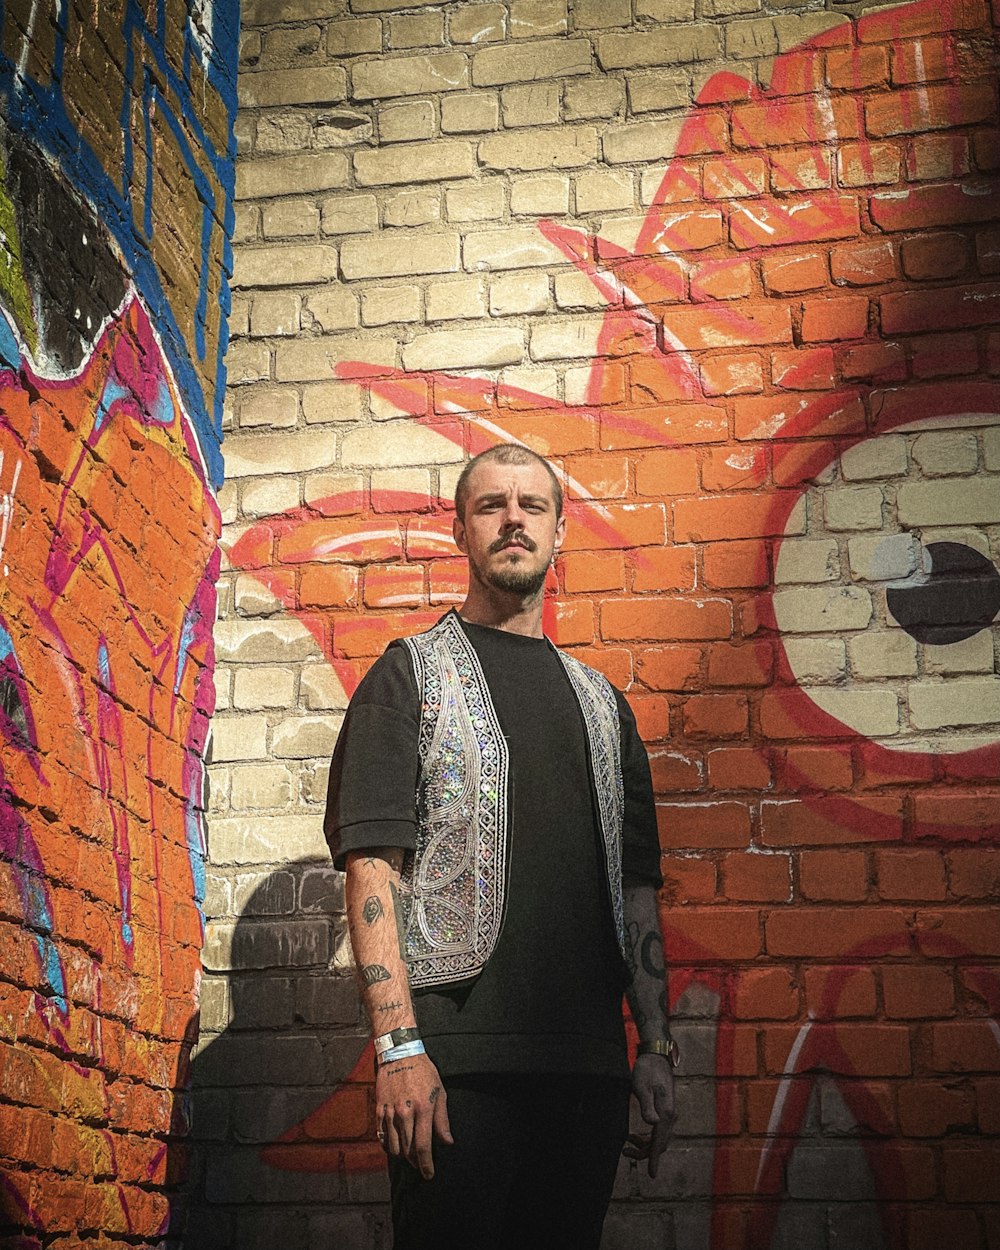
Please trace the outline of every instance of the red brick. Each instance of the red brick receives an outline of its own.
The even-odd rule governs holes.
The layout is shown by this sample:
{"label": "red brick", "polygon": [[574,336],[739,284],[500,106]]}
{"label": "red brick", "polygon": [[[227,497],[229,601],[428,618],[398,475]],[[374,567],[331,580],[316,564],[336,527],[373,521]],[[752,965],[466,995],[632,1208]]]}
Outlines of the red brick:
{"label": "red brick", "polygon": [[584,497],[591,497],[599,499],[610,499],[624,497],[628,488],[628,461],[626,457],[619,455],[598,454],[568,457],[564,463],[566,474],[573,485],[573,490]]}
{"label": "red brick", "polygon": [[571,653],[582,662],[587,663],[602,673],[615,685],[620,689],[628,689],[633,679],[633,670],[632,657],[629,651],[622,648],[606,647],[582,647],[571,649]]}
{"label": "red brick", "polygon": [[954,1015],[955,1009],[955,992],[953,976],[949,970],[933,965],[900,965],[886,965],[882,972],[883,996],[887,1017],[916,1019]]}
{"label": "red brick", "polygon": [[803,745],[790,747],[775,753],[775,775],[778,788],[790,791],[813,790],[845,790],[852,788],[853,776],[850,757],[844,752],[835,748],[821,746]]}
{"label": "red brick", "polygon": [[902,164],[902,151],[899,144],[891,142],[844,144],[838,152],[838,175],[840,185],[848,187],[865,187],[892,184],[899,180]]}
{"label": "red brick", "polygon": [[973,156],[976,168],[984,172],[992,172],[1000,169],[1000,136],[994,128],[975,132],[972,138]]}
{"label": "red brick", "polygon": [[834,356],[832,348],[789,348],[773,352],[770,357],[771,375],[774,385],[784,390],[826,390],[834,385]]}
{"label": "red brick", "polygon": [[[896,841],[902,834],[903,796],[874,796],[861,798],[836,796],[817,796],[806,799],[783,802],[764,802],[761,813],[761,838],[766,845],[779,846],[839,845],[859,841]],[[852,825],[848,825],[845,818],[851,816]]]}
{"label": "red brick", "polygon": [[998,188],[991,185],[989,179],[980,179],[973,182],[910,188],[905,193],[873,196],[870,201],[869,209],[873,222],[881,229],[887,231],[910,230],[925,230],[932,227],[989,221],[994,217]]}
{"label": "red brick", "polygon": [[850,99],[834,96],[831,101],[832,111],[821,120],[818,105],[814,98],[781,98],[734,107],[732,115],[733,145],[744,148],[768,147],[815,143],[819,134],[833,132],[842,139],[858,137],[858,117]]}
{"label": "red brick", "polygon": [[563,585],[566,592],[572,594],[586,592],[624,590],[624,558],[621,552],[594,553],[590,552],[575,552],[560,557],[558,565],[563,575]]}
{"label": "red brick", "polygon": [[745,688],[765,685],[771,680],[774,661],[773,644],[769,641],[735,644],[718,642],[708,645],[708,679],[711,686],[734,686]]}
{"label": "red brick", "polygon": [[919,87],[869,95],[865,101],[865,121],[868,134],[876,137],[904,134],[917,134],[932,130],[996,120],[996,90],[983,84],[956,84],[928,85],[921,83]]}
{"label": "red brick", "polygon": [[915,237],[904,240],[901,245],[900,252],[904,274],[911,279],[919,280],[942,279],[955,276],[964,271],[969,263],[969,250],[968,241],[964,235],[948,232],[925,232]]}
{"label": "red brick", "polygon": [[[780,493],[775,492],[760,496],[725,495],[679,500],[673,504],[675,540],[685,542],[710,542],[720,540],[760,537],[783,534],[787,518],[784,508],[779,507]],[[728,632],[714,636],[721,637],[728,636]]]}
{"label": "red brick", "polygon": [[538,411],[528,412],[505,411],[502,420],[503,428],[509,440],[523,443],[534,451],[549,458],[566,455],[595,447],[597,440],[597,421],[583,419],[572,409],[562,412],[554,412],[548,407]]}
{"label": "red brick", "polygon": [[960,334],[945,334],[922,337],[914,343],[911,358],[911,369],[915,377],[951,376],[976,373],[979,368],[979,351],[975,333]]}
{"label": "red brick", "polygon": [[607,504],[578,502],[573,505],[569,518],[563,551],[568,552],[584,549],[606,550],[650,545],[661,546],[666,538],[664,504]]}
{"label": "red brick", "polygon": [[660,497],[674,495],[696,494],[698,487],[698,462],[697,453],[691,449],[671,448],[652,451],[638,457],[635,463],[636,492],[640,495]]}
{"label": "red brick", "polygon": [[969,839],[994,839],[1000,827],[1000,794],[991,792],[978,794],[927,793],[915,795],[915,818],[923,832],[930,833],[932,829],[953,836],[957,835]]}
{"label": "red brick", "polygon": [[407,558],[411,561],[451,558],[456,557],[456,549],[452,534],[452,522],[450,517],[414,517],[407,522],[405,544]]}
{"label": "red brick", "polygon": [[703,488],[710,491],[723,491],[733,489],[752,489],[768,483],[770,475],[770,458],[769,449],[763,446],[749,447],[736,449],[723,447],[707,449],[701,468],[701,480]]}
{"label": "red brick", "polygon": [[722,893],[730,901],[789,902],[791,897],[790,858],[786,855],[751,853],[734,853],[726,856],[722,862]]}
{"label": "red brick", "polygon": [[[735,434],[738,440],[756,440],[766,436],[788,438],[863,434],[865,430],[865,410],[861,397],[854,391],[841,388],[830,394],[781,393],[763,397],[740,397],[735,402]],[[820,449],[809,447],[800,449],[793,447],[788,450],[805,452],[807,456],[815,456]],[[775,482],[779,485],[780,458],[776,453],[774,466]],[[685,507],[691,501],[682,501],[674,507]]]}
{"label": "red brick", "polygon": [[762,587],[769,584],[769,566],[767,548],[763,541],[743,541],[711,543],[702,549],[702,567],[705,583],[712,588],[725,589],[736,587]]}
{"label": "red brick", "polygon": [[423,564],[405,565],[370,565],[364,571],[364,600],[367,607],[374,608],[415,604],[425,599],[425,570]]}
{"label": "red brick", "polygon": [[659,548],[644,548],[629,555],[628,562],[631,573],[631,589],[637,593],[661,593],[665,590],[693,590],[696,583],[696,551],[694,547],[684,546],[670,546]]}
{"label": "red brick", "polygon": [[430,612],[391,613],[383,616],[345,617],[334,620],[333,644],[336,654],[349,658],[380,655],[391,641],[429,628],[438,618],[438,614]]}
{"label": "red brick", "polygon": [[980,1133],[1000,1135],[1000,1080],[991,1079],[973,1081],[977,1112],[977,1125]]}
{"label": "red brick", "polygon": [[796,194],[794,190],[789,195],[764,201],[754,201],[752,208],[745,211],[742,202],[734,201],[730,207],[730,238],[733,246],[741,250],[802,244],[856,237],[860,232],[857,201],[854,196],[827,190],[806,191]]}
{"label": "red brick", "polygon": [[683,715],[684,733],[689,737],[731,738],[745,735],[748,728],[748,703],[745,695],[729,694],[692,695],[684,704]]}
{"label": "red brick", "polygon": [[1000,314],[1000,284],[968,284],[959,288],[911,291],[881,296],[882,324],[885,333],[913,333],[926,330],[935,331],[943,325],[954,328],[995,324]]}
{"label": "red brick", "polygon": [[743,972],[737,982],[733,1003],[733,1014],[737,1019],[750,1020],[788,1020],[796,1017],[799,1013],[801,991],[792,968],[772,967],[764,969],[753,969]]}
{"label": "red brick", "polygon": [[[745,1221],[748,1231],[748,1241],[721,1242],[717,1244],[729,1246],[753,1246],[767,1244],[756,1234],[750,1199],[759,1199],[761,1195],[777,1194],[783,1175],[777,1168],[761,1172],[761,1147],[755,1142],[734,1141],[716,1144],[715,1163],[712,1182],[713,1208],[719,1196],[744,1195]],[[731,1227],[738,1222],[732,1220]]]}
{"label": "red brick", "polygon": [[946,892],[944,865],[939,852],[893,848],[875,852],[877,889],[882,898],[895,901],[936,901],[944,899]]}
{"label": "red brick", "polygon": [[907,366],[905,354],[901,346],[893,343],[871,343],[848,347],[840,346],[835,350],[837,364],[845,380],[899,381],[907,377]]}
{"label": "red brick", "polygon": [[1000,956],[1000,912],[995,908],[964,906],[963,907],[921,912],[917,916],[916,940],[919,951],[925,955]]}
{"label": "red brick", "polygon": [[867,331],[868,311],[868,299],[862,295],[830,298],[803,301],[802,342],[818,342],[862,338]]}
{"label": "red brick", "polygon": [[756,748],[737,746],[726,746],[711,751],[708,756],[708,772],[710,785],[715,789],[760,791],[769,788],[771,781],[771,772],[767,761]]}
{"label": "red brick", "polygon": [[761,949],[759,919],[755,910],[712,906],[671,909],[665,916],[663,922],[666,948],[671,952],[671,957],[687,962],[714,962],[756,958]]}
{"label": "red brick", "polygon": [[876,957],[907,954],[910,948],[906,913],[881,907],[868,906],[860,908],[801,907],[791,911],[774,911],[765,920],[766,947],[770,955],[828,958],[833,957]]}
{"label": "red brick", "polygon": [[973,1145],[946,1145],[942,1151],[943,1187],[945,1200],[950,1203],[985,1202],[995,1204],[997,1195],[1000,1191],[1000,1142],[981,1141]]}
{"label": "red brick", "polygon": [[831,50],[826,53],[825,68],[826,83],[832,88],[848,88],[854,91],[883,84],[888,81],[889,63],[886,49],[875,46]]}
{"label": "red brick", "polygon": [[871,1018],[875,1016],[877,1009],[876,977],[872,967],[842,964],[835,967],[808,967],[805,972],[806,1000],[809,1011],[819,1019]]}
{"label": "red brick", "polygon": [[865,1150],[874,1174],[878,1176],[890,1174],[898,1178],[899,1192],[906,1195],[908,1200],[916,1202],[935,1197],[938,1191],[938,1173],[936,1152],[929,1147],[903,1144],[895,1141],[886,1143],[872,1142]]}
{"label": "red brick", "polygon": [[[817,1022],[811,1028],[801,1058],[802,1066],[822,1067],[834,1074],[854,1077],[865,1076],[908,1076],[911,1070],[909,1032],[907,1027],[864,1022],[825,1023]],[[799,1026],[773,1025],[764,1034],[765,1066],[768,1073],[781,1074],[784,1070],[789,1053],[799,1034]]]}
{"label": "red brick", "polygon": [[381,520],[368,531],[359,527],[356,517],[342,519],[326,518],[303,522],[278,539],[278,560],[284,563],[330,562],[353,563],[399,559],[402,555],[402,536],[397,523]]}
{"label": "red brick", "polygon": [[669,704],[664,696],[644,694],[634,686],[627,697],[636,719],[639,736],[646,745],[665,740],[669,735]]}
{"label": "red brick", "polygon": [[661,836],[661,845],[667,848],[701,850],[712,848],[746,847],[750,838],[750,821],[748,809],[742,804],[734,802],[658,804],[657,814]]}
{"label": "red brick", "polygon": [[688,402],[664,407],[635,408],[619,419],[613,414],[602,419],[601,432],[601,446],[606,449],[636,448],[651,446],[659,447],[667,440],[675,445],[702,444],[725,441],[729,435],[727,410],[721,405]]}
{"label": "red brick", "polygon": [[683,858],[672,854],[663,861],[662,868],[664,881],[663,894],[668,903],[680,905],[693,902],[710,902],[716,897],[716,867],[710,860],[693,857]]}
{"label": "red brick", "polygon": [[794,294],[827,286],[830,278],[826,253],[812,251],[801,254],[782,254],[763,257],[763,275],[766,288],[774,294]]}
{"label": "red brick", "polygon": [[663,596],[654,602],[640,599],[605,600],[601,607],[601,634],[607,640],[704,640],[729,637],[732,631],[731,606],[723,600],[704,599],[700,600]]}
{"label": "red brick", "polygon": [[594,640],[594,605],[590,600],[572,599],[555,600],[553,607],[553,620],[555,635],[560,645],[568,647],[591,644]]}
{"label": "red brick", "polygon": [[863,901],[868,895],[868,875],[866,857],[863,852],[840,849],[824,851],[803,851],[799,857],[799,880],[801,892],[804,897],[814,901]]}
{"label": "red brick", "polygon": [[914,136],[910,142],[906,160],[906,178],[914,183],[926,183],[949,179],[953,180],[962,178],[970,172],[970,155],[968,138],[965,134],[948,132],[940,134],[922,134]]}
{"label": "red brick", "polygon": [[[947,865],[949,890],[952,895],[959,898],[986,899],[995,899],[1000,896],[1000,850],[986,849],[957,849],[947,853],[945,860]],[[937,852],[927,851],[926,855],[938,858]]]}
{"label": "red brick", "polygon": [[1000,1072],[1000,1049],[989,1020],[977,1019],[967,1019],[936,1023],[930,1026],[931,1040],[931,1064],[936,1072],[973,1073],[971,1072],[994,1074]]}
{"label": "red brick", "polygon": [[887,785],[901,785],[914,786],[933,780],[937,774],[937,764],[933,756],[910,752],[888,751],[874,743],[866,742],[859,743],[855,750],[856,769],[862,785],[869,788],[881,787]]}
{"label": "red brick", "polygon": [[649,754],[654,793],[660,795],[669,793],[697,791],[702,788],[702,774],[700,762],[697,757],[679,752],[661,751],[652,750]]}
{"label": "red brick", "polygon": [[755,355],[727,353],[716,357],[704,357],[698,362],[703,392],[708,396],[722,396],[762,392],[763,386],[763,373],[760,357]]}
{"label": "red brick", "polygon": [[665,690],[682,691],[696,688],[700,672],[702,648],[690,646],[669,646],[657,648],[647,648],[636,652],[637,677],[647,687],[654,690]]}
{"label": "red brick", "polygon": [[453,604],[464,600],[468,585],[468,564],[464,559],[458,560],[441,559],[429,563],[429,597],[432,604]]}
{"label": "red brick", "polygon": [[892,49],[892,81],[894,85],[901,86],[916,84],[922,85],[938,80],[951,78],[956,69],[954,40],[939,35],[923,38],[914,43],[903,41],[896,43]]}
{"label": "red brick", "polygon": [[726,258],[707,260],[696,266],[690,276],[690,297],[692,302],[701,303],[748,298],[755,292],[755,271],[749,261]]}
{"label": "red brick", "polygon": [[937,1208],[932,1206],[916,1208],[907,1213],[907,1250],[941,1250],[942,1246],[959,1247],[977,1247],[982,1245],[980,1229],[975,1210],[951,1206]]}
{"label": "red brick", "polygon": [[633,356],[628,361],[629,400],[640,409],[647,405],[658,403],[670,404],[685,401],[693,397],[693,389],[689,373],[676,356],[666,358],[658,354]]}

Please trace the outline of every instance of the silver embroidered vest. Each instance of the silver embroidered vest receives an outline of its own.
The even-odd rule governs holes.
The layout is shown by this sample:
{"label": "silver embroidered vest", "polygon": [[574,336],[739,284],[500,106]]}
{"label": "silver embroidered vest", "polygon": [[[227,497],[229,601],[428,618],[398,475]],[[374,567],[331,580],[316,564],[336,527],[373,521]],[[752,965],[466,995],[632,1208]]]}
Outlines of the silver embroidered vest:
{"label": "silver embroidered vest", "polygon": [[[405,919],[405,953],[413,987],[445,984],[474,977],[490,957],[498,939],[505,911],[508,834],[508,751],[478,657],[453,611],[425,633],[405,639],[421,696],[416,850],[404,860],[400,893]],[[557,649],[579,704],[586,733],[619,949],[625,952],[621,869],[624,804],[619,713],[613,688],[601,674]]]}

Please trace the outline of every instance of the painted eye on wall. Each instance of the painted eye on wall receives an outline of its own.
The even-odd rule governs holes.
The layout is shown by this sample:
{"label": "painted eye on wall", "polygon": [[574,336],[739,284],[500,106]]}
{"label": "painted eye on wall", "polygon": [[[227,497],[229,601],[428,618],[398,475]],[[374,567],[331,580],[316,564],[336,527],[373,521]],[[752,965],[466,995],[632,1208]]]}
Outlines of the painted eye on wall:
{"label": "painted eye on wall", "polygon": [[773,608],[791,673],[814,705],[847,728],[889,750],[952,753],[986,747],[1000,740],[1000,621],[1000,475],[1000,420],[978,416],[915,422],[872,437],[840,451],[805,492],[789,519],[776,556]]}
{"label": "painted eye on wall", "polygon": [[23,673],[18,662],[11,635],[0,622],[0,733],[11,745],[30,751],[35,748],[35,735]]}

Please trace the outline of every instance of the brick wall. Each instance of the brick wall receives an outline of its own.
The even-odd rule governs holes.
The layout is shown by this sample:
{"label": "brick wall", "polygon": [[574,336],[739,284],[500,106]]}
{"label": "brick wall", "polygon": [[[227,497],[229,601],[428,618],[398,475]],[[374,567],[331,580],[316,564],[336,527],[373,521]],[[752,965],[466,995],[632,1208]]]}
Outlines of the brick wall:
{"label": "brick wall", "polygon": [[183,1169],[189,1056],[196,1030],[204,882],[203,753],[211,710],[222,417],[233,168],[231,144],[238,28],[237,4],[46,4],[7,0],[0,13],[0,1025],[0,1243],[22,1250],[77,1246],[167,1246]]}
{"label": "brick wall", "polygon": [[626,687],[652,758],[664,856],[663,923],[682,1061],[676,1141],[656,1183],[623,1164],[607,1231],[607,1247],[984,1247],[996,1244],[1000,1078],[997,885],[1000,857],[998,613],[1000,606],[1000,199],[995,10],[976,0],[871,8],[786,4],[767,12],[754,0],[530,0],[469,4],[261,0],[244,7],[227,484],[221,498],[226,529],[211,792],[208,975],[196,1080],[196,1132],[203,1145],[198,1235],[225,1245],[388,1245],[384,1182],[370,1128],[370,1059],[349,968],[340,881],[328,866],[320,830],[327,758],[350,692],[389,639],[421,628],[462,597],[464,570],[450,541],[449,498],[463,458],[501,438],[518,438],[552,458],[567,480],[570,526],[545,619],[552,636]]}

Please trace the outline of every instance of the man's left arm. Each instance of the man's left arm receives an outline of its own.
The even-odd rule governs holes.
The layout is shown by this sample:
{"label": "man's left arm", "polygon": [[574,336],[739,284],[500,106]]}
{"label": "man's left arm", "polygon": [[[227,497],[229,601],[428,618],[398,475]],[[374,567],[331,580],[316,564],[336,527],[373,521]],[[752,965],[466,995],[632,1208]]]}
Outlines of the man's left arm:
{"label": "man's left arm", "polygon": [[666,1148],[674,1116],[673,1068],[677,1055],[668,1028],[665,960],[654,887],[648,883],[624,888],[624,909],[627,958],[631,981],[625,992],[641,1043],[632,1074],[633,1089],[643,1119],[652,1131],[648,1138],[632,1139],[625,1153],[634,1158],[647,1158],[649,1175],[655,1178],[660,1156]]}

